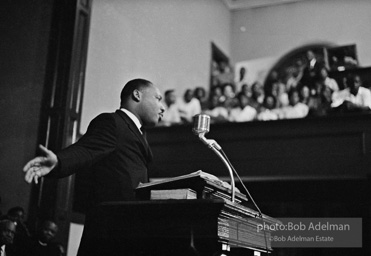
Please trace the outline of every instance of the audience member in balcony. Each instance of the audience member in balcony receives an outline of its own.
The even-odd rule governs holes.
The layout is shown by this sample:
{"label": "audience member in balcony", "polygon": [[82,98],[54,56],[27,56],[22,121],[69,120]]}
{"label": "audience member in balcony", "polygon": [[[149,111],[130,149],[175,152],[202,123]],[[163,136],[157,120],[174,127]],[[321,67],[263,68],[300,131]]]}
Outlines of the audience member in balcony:
{"label": "audience member in balcony", "polygon": [[198,99],[197,100],[194,96],[193,90],[189,89],[187,89],[184,94],[183,98],[179,102],[179,110],[181,119],[183,123],[193,123],[193,116],[201,113],[201,105]]}
{"label": "audience member in balcony", "polygon": [[290,105],[281,109],[282,111],[280,114],[280,118],[284,119],[288,119],[303,118],[307,116],[309,111],[309,107],[305,104],[300,102],[299,94],[298,90],[292,88],[289,92],[289,101]]}
{"label": "audience member in balcony", "polygon": [[245,94],[241,93],[240,92],[237,96],[238,101],[238,105],[231,109],[229,116],[229,120],[232,122],[246,122],[255,120],[255,119],[257,115],[257,110],[249,105],[249,99]]}
{"label": "audience member in balcony", "polygon": [[292,67],[290,69],[288,72],[288,76],[286,80],[286,85],[287,91],[288,91],[293,88],[298,88],[300,84],[300,81],[303,75],[303,73],[304,65],[300,59],[299,59],[294,63],[296,64]]}
{"label": "audience member in balcony", "polygon": [[333,92],[328,87],[324,87],[322,91],[321,97],[322,99],[322,103],[318,112],[317,113],[318,116],[325,116],[332,112],[331,111],[332,107],[331,108],[332,100],[332,96]]}
{"label": "audience member in balcony", "polygon": [[242,90],[242,87],[246,85],[246,86],[250,86],[249,85],[246,79],[247,69],[245,67],[241,67],[239,70],[239,74],[235,82],[235,88],[237,92]]}
{"label": "audience member in balcony", "polygon": [[206,110],[208,107],[208,101],[207,94],[205,88],[201,87],[196,87],[194,91],[194,97],[199,100],[201,106],[201,110]]}
{"label": "audience member in balcony", "polygon": [[228,83],[233,84],[234,84],[234,75],[232,69],[226,61],[223,61],[219,63],[219,74],[217,74],[215,78],[216,80],[216,85],[221,86]]}
{"label": "audience member in balcony", "polygon": [[[212,123],[220,123],[227,122],[229,117],[229,114],[227,109],[223,106],[221,104],[219,101],[219,97],[221,97],[217,94],[211,93],[210,96],[209,104],[209,108],[208,109],[203,111],[205,114],[209,115]],[[214,92],[216,91],[211,91]]]}
{"label": "audience member in balcony", "polygon": [[342,89],[348,88],[347,82],[347,78],[345,75],[340,81],[339,86],[339,90],[344,90]]}
{"label": "audience member in balcony", "polygon": [[264,94],[265,96],[263,85],[259,82],[257,81],[253,83],[251,88],[252,92],[250,103],[251,106],[253,107],[259,112],[264,100]]}
{"label": "audience member in balcony", "polygon": [[288,94],[286,89],[286,85],[283,83],[278,83],[277,86],[276,90],[277,90],[276,96],[277,102],[278,102],[276,107],[278,108],[282,108],[287,106],[289,105],[289,101]]}
{"label": "audience member in balcony", "polygon": [[218,86],[218,82],[217,77],[219,76],[220,72],[218,63],[216,61],[212,61],[211,68],[211,81],[212,87],[214,87]]}
{"label": "audience member in balcony", "polygon": [[159,125],[164,126],[168,126],[181,124],[182,123],[180,115],[179,108],[177,101],[177,97],[174,90],[166,90],[164,94],[164,99],[165,105],[164,103],[165,111],[163,117],[159,124]]}
{"label": "audience member in balcony", "polygon": [[229,111],[238,105],[238,100],[235,96],[235,92],[233,84],[227,83],[228,84],[224,84],[222,88],[222,95],[221,100],[223,108],[224,107]]}
{"label": "audience member in balcony", "polygon": [[271,71],[268,77],[264,87],[265,94],[271,94],[275,95],[277,91],[278,83],[281,83],[281,81],[279,77],[279,72],[275,70]]}
{"label": "audience member in balcony", "polygon": [[298,88],[299,92],[299,94],[300,102],[305,104],[308,105],[310,100],[311,94],[311,92],[308,86],[307,85],[303,85]]}
{"label": "audience member in balcony", "polygon": [[286,84],[282,82],[277,71],[273,70],[271,73],[264,89],[265,89],[265,93],[266,95],[270,94],[276,98],[276,108],[281,108],[287,106],[288,106],[289,102],[288,101],[288,96],[286,90]]}
{"label": "audience member in balcony", "polygon": [[312,90],[313,86],[314,88],[315,79],[319,69],[322,65],[322,62],[318,60],[317,60],[316,56],[312,50],[308,50],[306,53],[307,62],[303,70],[303,75],[300,81],[301,83],[306,85]]}
{"label": "audience member in balcony", "polygon": [[250,86],[247,84],[243,84],[239,93],[243,93],[245,95],[249,98],[253,97],[252,96],[252,90],[251,86]]}
{"label": "audience member in balcony", "polygon": [[262,106],[259,113],[257,115],[257,120],[264,121],[272,120],[276,120],[279,119],[279,109],[276,109],[276,100],[274,96],[269,94],[265,96]]}
{"label": "audience member in balcony", "polygon": [[322,66],[319,70],[318,75],[316,81],[316,83],[320,83],[329,88],[332,92],[339,91],[339,87],[335,79],[329,77],[328,73],[328,69],[324,66]]}
{"label": "audience member in balcony", "polygon": [[359,75],[351,74],[347,78],[346,82],[347,88],[337,92],[334,92],[332,96],[332,104],[331,106],[341,112],[355,112],[370,111],[371,107],[371,91],[367,88],[363,87],[361,79]]}
{"label": "audience member in balcony", "polygon": [[217,99],[217,105],[221,105],[224,99],[222,91],[222,88],[219,86],[215,86],[210,89],[209,97],[209,101],[208,104],[209,104],[208,108],[210,108],[212,104],[211,103],[212,99]]}
{"label": "audience member in balcony", "polygon": [[315,85],[315,94],[311,95],[309,100],[307,104],[309,108],[308,117],[315,117],[326,116],[331,108],[331,102],[332,90],[328,87],[324,85],[321,81],[317,81]]}

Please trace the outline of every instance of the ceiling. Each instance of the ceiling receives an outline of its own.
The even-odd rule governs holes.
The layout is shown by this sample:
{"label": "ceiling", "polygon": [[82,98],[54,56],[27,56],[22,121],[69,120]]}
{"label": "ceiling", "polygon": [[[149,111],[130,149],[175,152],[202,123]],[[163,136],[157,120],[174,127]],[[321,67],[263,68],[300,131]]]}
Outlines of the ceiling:
{"label": "ceiling", "polygon": [[307,1],[309,0],[223,0],[229,9],[232,10],[248,9],[262,7],[274,5],[278,5],[282,4],[298,2]]}

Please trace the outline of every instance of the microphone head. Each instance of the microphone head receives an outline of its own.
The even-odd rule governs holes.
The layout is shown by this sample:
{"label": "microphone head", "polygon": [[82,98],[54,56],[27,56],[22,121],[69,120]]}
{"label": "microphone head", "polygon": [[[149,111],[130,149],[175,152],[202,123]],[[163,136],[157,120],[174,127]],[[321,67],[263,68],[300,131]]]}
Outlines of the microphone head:
{"label": "microphone head", "polygon": [[194,134],[198,135],[203,134],[204,134],[210,131],[210,116],[203,114],[198,114],[193,117],[194,125],[192,131],[193,129]]}

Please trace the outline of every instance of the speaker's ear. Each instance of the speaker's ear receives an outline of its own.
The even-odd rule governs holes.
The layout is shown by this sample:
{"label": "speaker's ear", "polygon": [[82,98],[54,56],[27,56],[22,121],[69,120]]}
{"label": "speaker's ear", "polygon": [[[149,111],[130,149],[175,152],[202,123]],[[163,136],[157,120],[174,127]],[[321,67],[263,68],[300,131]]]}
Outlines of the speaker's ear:
{"label": "speaker's ear", "polygon": [[139,90],[135,89],[132,93],[132,97],[134,101],[139,102],[141,98],[141,92]]}

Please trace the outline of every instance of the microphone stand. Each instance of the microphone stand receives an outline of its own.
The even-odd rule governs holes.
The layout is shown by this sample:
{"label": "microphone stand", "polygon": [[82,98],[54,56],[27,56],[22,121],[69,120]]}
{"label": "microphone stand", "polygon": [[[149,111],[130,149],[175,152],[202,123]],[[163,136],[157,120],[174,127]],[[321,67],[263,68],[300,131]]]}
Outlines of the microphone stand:
{"label": "microphone stand", "polygon": [[[259,213],[259,217],[263,220],[263,216],[262,213],[247,189],[244,185],[243,182],[237,173],[233,166],[229,161],[227,157],[224,153],[220,145],[214,140],[206,139],[205,137],[205,133],[209,132],[209,128],[205,129],[207,128],[201,127],[204,129],[198,129],[202,131],[203,132],[200,132],[196,130],[198,135],[199,139],[213,151],[214,151],[223,162],[228,169],[230,175],[231,183],[231,199],[232,203],[235,203],[235,184],[233,172],[235,172],[241,183],[244,188],[255,206],[257,209]],[[268,253],[267,240],[266,233],[264,230],[264,235],[266,246],[267,253]],[[209,125],[207,122],[206,123]]]}
{"label": "microphone stand", "polygon": [[233,204],[235,201],[235,182],[232,168],[230,164],[220,152],[221,148],[219,144],[214,140],[206,139],[204,135],[206,134],[204,133],[200,133],[198,136],[201,141],[210,148],[213,152],[217,154],[217,155],[223,162],[228,169],[230,175],[231,183],[231,200]]}

